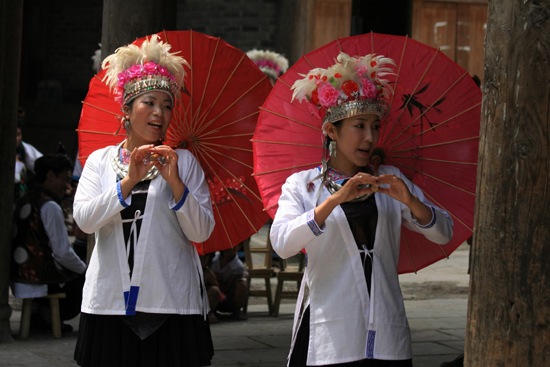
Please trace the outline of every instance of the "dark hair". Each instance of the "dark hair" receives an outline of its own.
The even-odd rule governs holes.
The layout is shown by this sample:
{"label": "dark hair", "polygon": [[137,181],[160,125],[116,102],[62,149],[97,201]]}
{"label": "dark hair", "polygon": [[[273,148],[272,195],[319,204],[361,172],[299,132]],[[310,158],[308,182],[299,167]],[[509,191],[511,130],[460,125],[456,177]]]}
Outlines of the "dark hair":
{"label": "dark hair", "polygon": [[35,180],[39,183],[43,183],[46,179],[48,171],[52,171],[57,177],[61,172],[66,171],[72,172],[73,168],[73,164],[71,160],[67,155],[58,153],[53,154],[47,154],[39,158],[35,162],[34,170],[35,172]]}

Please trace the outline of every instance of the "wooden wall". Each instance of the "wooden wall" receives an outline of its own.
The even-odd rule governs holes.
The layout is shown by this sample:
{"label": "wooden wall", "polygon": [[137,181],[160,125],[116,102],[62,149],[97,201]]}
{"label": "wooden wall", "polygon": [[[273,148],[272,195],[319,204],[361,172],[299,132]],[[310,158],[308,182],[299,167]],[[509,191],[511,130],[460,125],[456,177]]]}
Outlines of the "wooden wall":
{"label": "wooden wall", "polygon": [[470,1],[424,0],[415,0],[413,4],[413,31],[412,38],[429,45],[440,49],[446,55],[466,70],[472,75],[476,75],[483,80],[484,68],[484,43],[487,21],[487,0]]}
{"label": "wooden wall", "polygon": [[306,46],[306,52],[314,50],[338,38],[350,36],[351,29],[352,7],[352,0],[313,0],[309,15],[312,33]]}

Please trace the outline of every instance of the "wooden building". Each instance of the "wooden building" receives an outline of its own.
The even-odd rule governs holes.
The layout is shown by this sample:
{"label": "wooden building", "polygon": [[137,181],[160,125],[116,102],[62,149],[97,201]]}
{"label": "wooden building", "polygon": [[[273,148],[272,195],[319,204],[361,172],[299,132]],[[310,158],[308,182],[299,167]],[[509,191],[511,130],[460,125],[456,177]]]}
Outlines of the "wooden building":
{"label": "wooden building", "polygon": [[[292,65],[301,55],[340,37],[371,32],[405,35],[438,48],[472,74],[483,77],[483,41],[486,19],[487,0],[386,0],[382,1],[360,0],[260,0],[252,2],[245,0],[172,0],[177,10],[176,29],[190,29],[221,38],[232,45],[245,51],[254,48],[270,49],[285,54]],[[76,154],[77,142],[75,130],[78,123],[82,101],[85,97],[89,82],[94,73],[91,58],[102,39],[102,30],[108,30],[105,24],[104,3],[111,3],[115,6],[124,6],[127,1],[75,3],[57,0],[51,1],[29,0],[24,2],[23,36],[21,64],[20,105],[26,109],[26,124],[23,129],[24,139],[44,152],[54,151],[58,141],[64,144],[70,154]],[[138,20],[145,16],[138,8],[127,6],[121,13]],[[143,36],[137,26],[131,39]]]}

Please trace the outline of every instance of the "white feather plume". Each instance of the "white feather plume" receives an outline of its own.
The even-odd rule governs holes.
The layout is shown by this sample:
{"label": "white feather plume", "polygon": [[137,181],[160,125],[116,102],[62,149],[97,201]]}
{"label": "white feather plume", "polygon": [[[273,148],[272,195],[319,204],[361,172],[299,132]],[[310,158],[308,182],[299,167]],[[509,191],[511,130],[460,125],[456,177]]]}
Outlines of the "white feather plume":
{"label": "white feather plume", "polygon": [[159,41],[160,37],[154,33],[149,40],[145,40],[140,47],[132,44],[118,48],[114,53],[106,57],[102,63],[102,68],[107,70],[104,80],[106,79],[106,83],[113,91],[116,87],[118,82],[118,74],[136,64],[143,64],[147,62],[154,62],[159,65],[166,67],[170,74],[174,76],[178,85],[182,88],[185,75],[185,71],[183,65],[189,66],[186,60],[175,53],[170,53],[171,45],[165,42]]}
{"label": "white feather plume", "polygon": [[[288,59],[282,55],[273,51],[253,49],[245,53],[255,63],[256,63],[262,60],[268,60],[272,62],[278,66],[280,70],[278,74],[282,74],[286,72],[289,66]],[[275,74],[275,78],[279,77]]]}
{"label": "white feather plume", "polygon": [[336,89],[341,90],[342,84],[350,80],[356,82],[359,86],[363,85],[361,75],[357,69],[365,69],[368,79],[374,83],[382,86],[382,93],[385,98],[389,98],[393,92],[392,88],[385,77],[394,73],[392,67],[396,65],[391,58],[384,57],[380,55],[371,54],[360,57],[353,57],[343,52],[341,52],[337,57],[334,64],[325,69],[321,68],[312,69],[307,75],[299,74],[305,78],[295,81],[292,87],[293,93],[292,100],[297,99],[301,101],[307,97],[311,98],[313,91],[319,86],[321,78],[325,77]]}

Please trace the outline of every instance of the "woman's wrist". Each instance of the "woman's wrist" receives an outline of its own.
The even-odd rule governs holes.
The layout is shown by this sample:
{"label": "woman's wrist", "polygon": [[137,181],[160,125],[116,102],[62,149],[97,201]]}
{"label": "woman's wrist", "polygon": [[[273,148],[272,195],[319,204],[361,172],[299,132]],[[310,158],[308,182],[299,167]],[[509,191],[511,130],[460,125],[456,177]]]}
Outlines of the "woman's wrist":
{"label": "woman's wrist", "polygon": [[123,199],[126,199],[129,195],[132,189],[138,182],[134,182],[127,174],[120,182],[120,186],[121,192]]}
{"label": "woman's wrist", "polygon": [[345,202],[345,200],[343,200],[343,195],[341,191],[339,189],[339,191],[329,196],[326,201],[327,203],[331,208],[331,210],[335,208],[337,206]]}
{"label": "woman's wrist", "polygon": [[404,203],[408,208],[412,210],[413,209],[412,207],[421,203],[417,196],[411,194],[410,198],[408,202],[409,203]]}
{"label": "woman's wrist", "polygon": [[182,180],[178,178],[178,179],[172,182],[168,182],[168,183],[172,190],[174,198],[177,203],[181,199],[185,190],[185,185]]}
{"label": "woman's wrist", "polygon": [[411,199],[409,203],[410,204],[406,204],[409,209],[413,215],[417,218],[419,224],[425,225],[431,222],[432,216],[432,212],[430,207],[429,207],[421,201],[420,201],[418,197],[414,195],[411,195]]}

